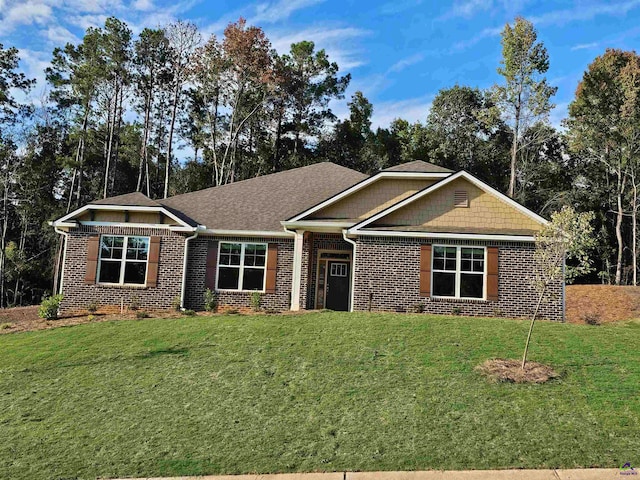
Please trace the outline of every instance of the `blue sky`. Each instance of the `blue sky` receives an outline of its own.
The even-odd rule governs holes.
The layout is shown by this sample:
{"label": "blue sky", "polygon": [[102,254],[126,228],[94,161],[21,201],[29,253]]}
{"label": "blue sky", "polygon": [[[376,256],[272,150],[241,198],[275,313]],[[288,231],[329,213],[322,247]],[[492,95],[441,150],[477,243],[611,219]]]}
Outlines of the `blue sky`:
{"label": "blue sky", "polygon": [[[251,23],[263,27],[277,50],[286,51],[292,42],[308,39],[325,49],[344,71],[352,73],[352,82],[347,95],[361,89],[374,105],[374,126],[387,126],[393,118],[400,117],[413,121],[425,119],[432,99],[440,89],[459,84],[486,88],[499,80],[496,70],[500,57],[499,31],[517,15],[525,16],[536,25],[540,38],[548,48],[551,64],[547,79],[559,88],[551,121],[557,126],[565,114],[579,80],[587,65],[607,47],[635,49],[640,35],[640,0],[567,0],[545,1],[521,0],[394,0],[367,1],[359,0],[260,0],[254,1],[208,0],[0,0],[0,43],[20,48],[24,68],[30,76],[40,79],[31,96],[35,98],[42,96],[44,85],[42,72],[49,62],[53,48],[68,41],[76,42],[87,27],[102,25],[106,16],[113,15],[127,21],[136,34],[146,26],[153,27],[175,19],[188,19],[198,24],[205,34],[221,32],[227,23],[243,15]],[[346,100],[332,105],[337,115],[343,116],[347,114]]]}

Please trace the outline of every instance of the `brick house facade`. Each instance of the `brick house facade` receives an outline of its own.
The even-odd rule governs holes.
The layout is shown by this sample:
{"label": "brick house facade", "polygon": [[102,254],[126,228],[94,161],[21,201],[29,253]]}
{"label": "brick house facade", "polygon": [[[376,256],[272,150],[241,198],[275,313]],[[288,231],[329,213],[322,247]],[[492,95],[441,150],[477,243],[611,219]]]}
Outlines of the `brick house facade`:
{"label": "brick house facade", "polygon": [[[334,309],[356,311],[421,311],[436,314],[519,317],[530,317],[538,299],[530,281],[534,268],[535,234],[547,221],[465,172],[454,172],[423,162],[412,162],[379,172],[371,177],[328,163],[323,163],[156,201],[137,193],[96,201],[51,223],[66,239],[60,291],[64,297],[61,307],[63,313],[85,311],[91,303],[113,310],[134,305],[149,310],[173,308],[203,309],[205,289],[215,290],[219,307],[250,308],[257,291],[262,308],[272,310]],[[561,280],[552,285],[540,308],[540,317],[561,321],[564,316],[564,284]]]}

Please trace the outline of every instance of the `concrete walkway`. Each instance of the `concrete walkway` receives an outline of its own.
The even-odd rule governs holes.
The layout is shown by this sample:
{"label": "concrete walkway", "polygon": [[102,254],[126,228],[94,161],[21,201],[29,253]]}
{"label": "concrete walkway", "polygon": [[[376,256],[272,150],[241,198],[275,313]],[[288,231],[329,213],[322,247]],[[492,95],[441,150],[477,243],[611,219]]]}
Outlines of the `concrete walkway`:
{"label": "concrete walkway", "polygon": [[137,480],[600,480],[621,479],[640,480],[640,475],[638,471],[622,471],[618,469],[570,469],[566,470],[485,470],[463,471],[425,471],[403,472],[344,472],[322,473],[301,473],[258,475],[236,475],[158,478],[146,478]]}

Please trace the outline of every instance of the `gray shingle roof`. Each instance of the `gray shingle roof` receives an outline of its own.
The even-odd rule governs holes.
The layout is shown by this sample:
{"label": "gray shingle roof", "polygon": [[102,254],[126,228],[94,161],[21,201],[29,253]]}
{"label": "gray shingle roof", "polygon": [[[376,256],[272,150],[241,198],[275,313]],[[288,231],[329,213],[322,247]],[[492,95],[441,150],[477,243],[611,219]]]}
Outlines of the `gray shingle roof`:
{"label": "gray shingle roof", "polygon": [[183,214],[210,229],[231,230],[282,231],[281,222],[311,207],[361,181],[368,176],[353,170],[328,162],[324,162],[307,166],[176,196],[160,201],[164,205]]}
{"label": "gray shingle roof", "polygon": [[162,205],[156,201],[149,198],[141,192],[130,193],[93,201],[88,204],[93,205],[104,205],[139,206],[150,206],[159,207]]}
{"label": "gray shingle roof", "polygon": [[453,171],[449,169],[430,163],[419,160],[409,162],[390,167],[383,170],[389,172],[405,172],[428,173],[453,173]]}

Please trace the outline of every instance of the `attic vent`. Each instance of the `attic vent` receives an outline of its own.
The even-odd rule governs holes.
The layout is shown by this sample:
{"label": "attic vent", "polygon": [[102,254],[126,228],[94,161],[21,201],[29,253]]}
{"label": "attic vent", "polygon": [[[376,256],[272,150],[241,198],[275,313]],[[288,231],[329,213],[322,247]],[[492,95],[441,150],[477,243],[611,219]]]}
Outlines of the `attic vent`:
{"label": "attic vent", "polygon": [[455,191],[454,196],[454,207],[459,208],[465,208],[469,207],[469,203],[467,191]]}

